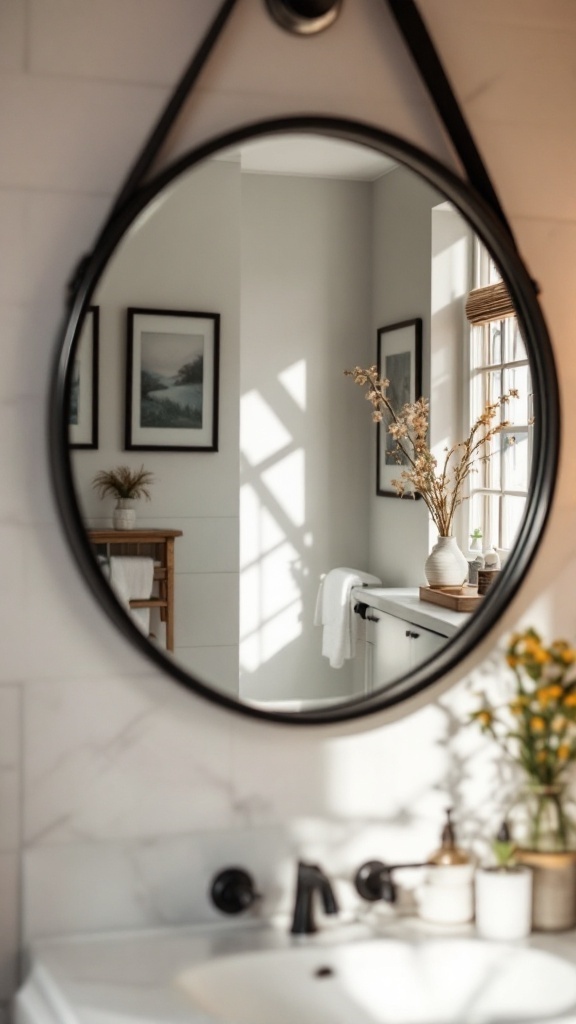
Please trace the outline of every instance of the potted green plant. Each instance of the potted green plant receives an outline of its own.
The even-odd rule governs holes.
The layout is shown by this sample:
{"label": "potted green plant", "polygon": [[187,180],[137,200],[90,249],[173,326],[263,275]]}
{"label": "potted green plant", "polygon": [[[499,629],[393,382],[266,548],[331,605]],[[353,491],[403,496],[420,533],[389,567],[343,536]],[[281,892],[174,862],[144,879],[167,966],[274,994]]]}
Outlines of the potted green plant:
{"label": "potted green plant", "polygon": [[120,466],[110,470],[101,470],[93,477],[92,486],[102,499],[108,496],[112,496],[117,500],[113,512],[113,528],[121,530],[133,529],[135,525],[136,515],[134,504],[136,500],[143,498],[147,501],[151,499],[149,487],[154,480],[153,474],[142,466],[137,470],[127,466]]}
{"label": "potted green plant", "polygon": [[470,535],[470,541],[471,539],[470,548],[471,551],[482,551],[482,545],[481,543],[483,536],[482,530],[479,528],[475,528]]}

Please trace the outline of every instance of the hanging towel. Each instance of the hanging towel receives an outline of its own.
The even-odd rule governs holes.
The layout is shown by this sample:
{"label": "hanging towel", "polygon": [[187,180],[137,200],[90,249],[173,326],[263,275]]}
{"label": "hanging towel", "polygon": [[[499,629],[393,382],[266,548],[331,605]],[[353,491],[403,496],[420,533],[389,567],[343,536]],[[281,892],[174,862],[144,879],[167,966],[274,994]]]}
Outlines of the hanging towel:
{"label": "hanging towel", "polygon": [[130,599],[149,599],[152,594],[154,574],[154,563],[152,558],[133,556],[111,556],[109,560],[109,581],[111,586],[120,602],[127,610],[134,622],[144,635],[148,636],[150,624],[150,608],[137,609],[130,608]]}
{"label": "hanging towel", "polygon": [[340,668],[346,660],[355,656],[355,621],[351,598],[351,592],[354,587],[364,585],[381,585],[381,580],[377,577],[359,570],[343,567],[330,570],[321,581],[316,602],[315,623],[323,626],[322,643],[322,655],[328,658],[331,667]]}

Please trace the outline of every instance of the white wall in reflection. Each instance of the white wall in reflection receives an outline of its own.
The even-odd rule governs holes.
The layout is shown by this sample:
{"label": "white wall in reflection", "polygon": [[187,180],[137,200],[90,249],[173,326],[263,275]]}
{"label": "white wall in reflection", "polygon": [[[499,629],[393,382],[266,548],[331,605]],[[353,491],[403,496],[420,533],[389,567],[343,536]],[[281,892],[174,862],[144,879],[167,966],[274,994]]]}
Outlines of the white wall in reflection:
{"label": "white wall in reflection", "polygon": [[321,655],[321,630],[313,621],[321,575],[338,564],[368,568],[368,505],[373,471],[370,418],[360,396],[343,375],[343,370],[371,357],[370,302],[370,236],[371,183],[274,174],[243,174],[240,442],[240,695],[243,699],[265,701],[322,699],[355,692],[355,666],[351,663],[335,671]]}

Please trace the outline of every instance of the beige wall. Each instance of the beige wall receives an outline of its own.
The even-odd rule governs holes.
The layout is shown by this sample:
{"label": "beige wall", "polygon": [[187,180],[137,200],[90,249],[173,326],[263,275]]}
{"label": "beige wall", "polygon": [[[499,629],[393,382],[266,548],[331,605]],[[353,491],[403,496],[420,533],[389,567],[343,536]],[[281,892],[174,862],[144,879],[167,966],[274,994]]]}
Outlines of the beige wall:
{"label": "beige wall", "polygon": [[[499,786],[489,751],[459,727],[467,706],[466,682],[400,721],[361,732],[311,729],[292,731],[231,716],[172,685],[124,642],[92,602],[76,570],[58,524],[48,476],[45,443],[47,382],[64,283],[101,223],[117,186],[216,4],[213,0],[99,0],[75,5],[63,0],[4,0],[0,5],[0,333],[2,347],[0,456],[3,468],[0,520],[5,585],[2,591],[3,638],[0,679],[0,999],[6,1004],[14,984],[23,920],[28,933],[165,923],[209,914],[204,891],[215,864],[240,858],[256,871],[264,893],[291,879],[295,855],[317,855],[333,874],[349,877],[362,855],[419,857],[433,848],[443,806],[453,800],[467,836],[485,834],[494,825],[493,797]],[[521,616],[548,631],[574,637],[576,454],[569,440],[574,433],[575,337],[576,196],[573,189],[576,13],[572,0],[421,0],[422,7],[499,191],[531,273],[538,279],[560,369],[565,438],[557,497],[545,542],[526,583],[495,632],[505,633]],[[284,112],[330,110],[384,123],[451,160],[449,148],[379,1],[361,0],[347,5],[335,29],[314,41],[294,40],[269,23],[259,0],[243,0],[193,103],[178,145],[244,119]],[[481,653],[488,660],[497,636],[488,638]]]}

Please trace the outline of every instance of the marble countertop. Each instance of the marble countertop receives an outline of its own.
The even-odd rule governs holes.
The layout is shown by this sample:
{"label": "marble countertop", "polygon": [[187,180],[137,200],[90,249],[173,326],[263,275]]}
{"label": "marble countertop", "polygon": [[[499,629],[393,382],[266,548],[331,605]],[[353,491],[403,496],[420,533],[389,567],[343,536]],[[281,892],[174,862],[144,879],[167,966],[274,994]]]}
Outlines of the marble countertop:
{"label": "marble countertop", "polygon": [[[209,1024],[213,1019],[197,1008],[179,985],[178,978],[193,965],[218,957],[253,951],[291,949],[304,946],[325,949],[336,944],[386,937],[421,941],[432,938],[475,937],[474,925],[459,927],[434,926],[413,918],[395,918],[387,915],[369,914],[365,919],[329,926],[310,936],[289,935],[287,920],[271,924],[255,918],[186,928],[173,928],[86,936],[38,941],[30,948],[28,978],[15,999],[13,1021],[17,1024],[53,1020],[63,1024],[119,1024],[137,1019],[142,1024]],[[560,933],[535,933],[515,945],[526,946],[552,953],[576,964],[576,931]],[[569,1013],[554,1018],[557,1024],[576,1024],[576,1006]],[[41,1018],[31,1012],[40,1005],[43,1011]]]}

